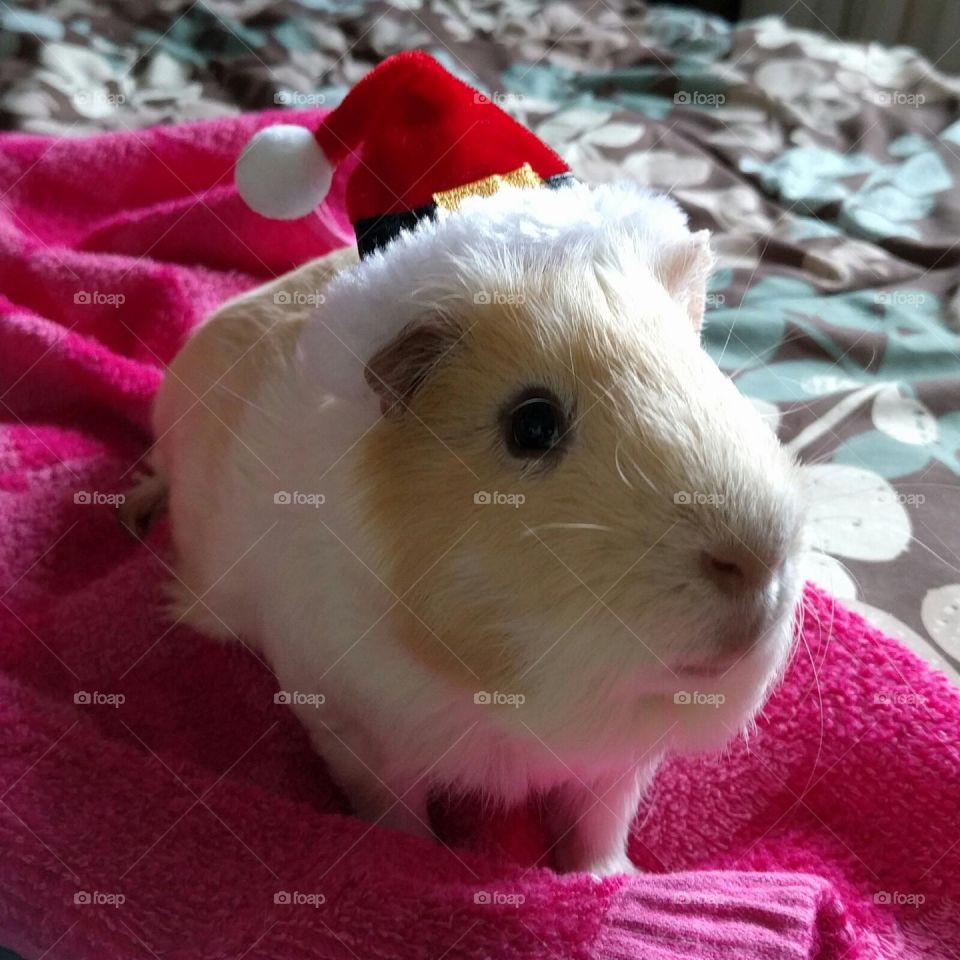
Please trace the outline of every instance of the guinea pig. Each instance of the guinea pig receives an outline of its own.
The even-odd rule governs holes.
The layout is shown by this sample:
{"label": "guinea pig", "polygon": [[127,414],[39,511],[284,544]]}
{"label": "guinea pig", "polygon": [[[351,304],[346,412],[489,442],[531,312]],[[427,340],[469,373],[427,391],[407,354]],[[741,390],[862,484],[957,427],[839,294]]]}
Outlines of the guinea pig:
{"label": "guinea pig", "polygon": [[175,558],[174,615],[207,635],[247,643],[264,659],[358,814],[382,825],[431,837],[426,803],[431,789],[478,792],[503,805],[541,797],[556,869],[606,874],[631,870],[626,841],[638,802],[666,752],[717,750],[753,719],[784,666],[792,645],[803,515],[797,467],[756,412],[701,348],[700,334],[711,256],[707,231],[692,233],[674,201],[632,185],[566,186],[561,214],[554,191],[507,188],[425,221],[362,262],[347,250],[312,263],[226,305],[195,332],[171,365],[156,400],[150,477],[128,502],[129,523],[166,498]]}

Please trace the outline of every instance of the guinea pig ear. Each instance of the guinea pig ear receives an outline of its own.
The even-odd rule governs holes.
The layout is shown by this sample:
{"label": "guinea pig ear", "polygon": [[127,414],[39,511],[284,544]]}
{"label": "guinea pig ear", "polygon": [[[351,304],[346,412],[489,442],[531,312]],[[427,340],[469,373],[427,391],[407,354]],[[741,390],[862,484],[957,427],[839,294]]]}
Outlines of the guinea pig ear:
{"label": "guinea pig ear", "polygon": [[699,333],[702,326],[705,308],[706,284],[715,262],[715,258],[710,246],[710,231],[702,230],[693,234],[683,243],[669,247],[659,256],[657,264],[657,276],[667,291],[686,311],[695,330]]}
{"label": "guinea pig ear", "polygon": [[381,410],[384,416],[398,416],[406,409],[416,392],[461,337],[462,331],[458,325],[445,317],[434,317],[428,320],[417,321],[407,325],[388,343],[377,351],[366,364],[364,371],[365,380],[379,397]]}

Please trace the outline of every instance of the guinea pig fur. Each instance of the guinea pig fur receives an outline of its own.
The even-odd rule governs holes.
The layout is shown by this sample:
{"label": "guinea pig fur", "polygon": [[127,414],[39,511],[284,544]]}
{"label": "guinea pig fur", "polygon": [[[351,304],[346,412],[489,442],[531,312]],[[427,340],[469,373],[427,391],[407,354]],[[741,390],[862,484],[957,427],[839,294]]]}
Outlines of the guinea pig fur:
{"label": "guinea pig fur", "polygon": [[674,202],[638,187],[573,185],[558,206],[554,191],[507,189],[425,222],[361,263],[347,250],[312,263],[226,305],[196,332],[172,364],[155,404],[152,490],[167,495],[175,557],[174,614],[206,634],[249,644],[265,660],[359,815],[388,826],[430,836],[426,801],[430,790],[475,791],[503,805],[542,796],[556,869],[612,873],[631,869],[626,849],[631,817],[659,761],[667,751],[715,750],[749,725],[784,666],[792,641],[802,520],[797,468],[750,405],[701,349],[699,335],[711,256],[706,232],[692,233]]}

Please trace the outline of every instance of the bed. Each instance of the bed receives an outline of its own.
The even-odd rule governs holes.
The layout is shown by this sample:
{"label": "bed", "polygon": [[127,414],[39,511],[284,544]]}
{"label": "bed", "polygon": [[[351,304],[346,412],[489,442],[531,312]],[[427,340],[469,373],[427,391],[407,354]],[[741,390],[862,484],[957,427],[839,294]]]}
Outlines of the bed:
{"label": "bed", "polygon": [[[191,256],[186,183],[166,197],[178,215],[153,202],[151,263],[119,266],[126,289],[155,305],[149,273],[204,277],[155,309],[150,352],[117,331],[71,326],[81,379],[68,385],[56,379],[56,332],[36,357],[48,358],[47,381],[0,356],[0,494],[13,518],[0,541],[0,567],[12,580],[0,603],[0,852],[0,942],[26,956],[189,956],[350,956],[339,936],[387,904],[381,930],[389,955],[434,942],[462,955],[563,955],[572,942],[601,942],[624,957],[654,906],[659,927],[677,917],[699,924],[717,902],[712,884],[729,874],[749,920],[768,930],[761,906],[793,896],[800,930],[828,956],[849,956],[853,937],[868,956],[948,957],[956,940],[956,720],[956,690],[813,588],[807,591],[806,641],[756,732],[720,758],[678,760],[661,778],[638,823],[630,854],[645,873],[630,883],[544,877],[547,872],[473,859],[474,852],[537,859],[537,837],[494,820],[474,848],[425,849],[378,830],[340,815],[343,803],[266,672],[242,652],[175,631],[153,607],[166,575],[162,551],[124,541],[111,513],[90,511],[77,498],[74,470],[106,491],[125,488],[121,470],[145,449],[147,412],[162,362],[203,309],[186,295],[201,288],[216,302],[265,277],[243,255],[202,262]],[[424,47],[551,143],[585,181],[631,178],[674,195],[697,227],[711,229],[719,261],[709,289],[705,345],[801,461],[811,507],[805,575],[960,683],[960,249],[960,207],[952,178],[960,168],[960,84],[910,50],[860,46],[767,19],[734,25],[693,10],[616,0],[443,2],[334,0],[139,3],[37,0],[0,5],[0,108],[4,130],[69,138],[123,130],[101,153],[137,151],[148,166],[157,126],[236,115],[226,156],[249,135],[255,111],[332,107],[373,64],[401,48]],[[2,206],[4,344],[53,329],[70,307],[35,289],[14,245],[57,218],[25,220],[41,190],[23,186],[43,172],[36,138],[11,138],[19,151],[38,151]],[[289,884],[310,883],[324,863],[337,869],[341,912],[291,917],[261,853]],[[94,415],[74,402],[68,431],[20,385],[32,375],[46,393],[96,389]],[[93,378],[99,334],[140,377]],[[227,241],[228,187],[207,190],[204,228]],[[528,912],[478,899],[506,878],[527,884]],[[367,885],[362,861],[340,864],[340,846],[356,843],[383,875]],[[125,888],[133,909],[70,912]],[[97,223],[99,253],[121,246],[126,225]],[[448,809],[448,836],[469,836],[480,817]],[[170,906],[169,876],[206,884]],[[50,490],[64,499],[48,530],[29,523],[50,507]],[[124,690],[126,708],[90,703],[105,690]],[[595,912],[612,931],[609,942],[587,928]],[[70,261],[80,271],[86,236],[79,230]],[[178,639],[189,642],[190,669],[183,669]],[[550,923],[526,928],[539,909]],[[926,825],[909,837],[904,822]]]}

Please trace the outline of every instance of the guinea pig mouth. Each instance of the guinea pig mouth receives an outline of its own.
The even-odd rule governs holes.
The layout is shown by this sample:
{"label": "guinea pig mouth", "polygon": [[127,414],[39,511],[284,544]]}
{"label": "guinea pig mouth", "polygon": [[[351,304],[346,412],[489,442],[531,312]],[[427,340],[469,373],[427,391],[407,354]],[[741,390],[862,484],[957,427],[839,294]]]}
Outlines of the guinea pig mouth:
{"label": "guinea pig mouth", "polygon": [[732,660],[721,663],[714,662],[701,664],[683,664],[677,665],[673,671],[679,675],[701,678],[712,678],[721,677],[733,667],[737,661]]}
{"label": "guinea pig mouth", "polygon": [[756,645],[752,644],[739,651],[721,653],[706,657],[700,660],[684,662],[674,665],[673,672],[679,677],[714,679],[722,678],[749,657]]}
{"label": "guinea pig mouth", "polygon": [[744,661],[763,652],[772,644],[776,643],[780,633],[781,617],[765,613],[757,612],[751,615],[741,616],[739,622],[725,624],[712,638],[711,648],[683,659],[673,665],[674,674],[694,678],[722,678]]}

